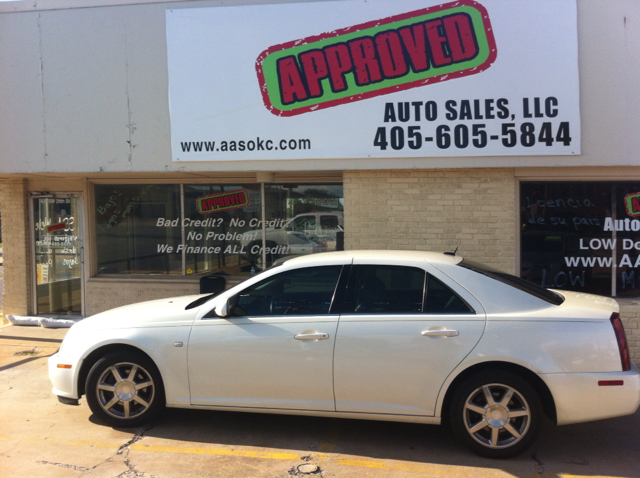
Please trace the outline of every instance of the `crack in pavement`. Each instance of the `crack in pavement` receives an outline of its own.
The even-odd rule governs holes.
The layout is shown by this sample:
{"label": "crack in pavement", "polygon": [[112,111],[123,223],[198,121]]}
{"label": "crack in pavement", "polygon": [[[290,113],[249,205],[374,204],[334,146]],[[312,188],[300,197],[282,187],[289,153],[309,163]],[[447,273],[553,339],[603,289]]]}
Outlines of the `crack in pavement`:
{"label": "crack in pavement", "polygon": [[537,450],[534,446],[532,449],[531,459],[535,461],[537,463],[534,467],[535,472],[541,475],[545,474],[544,473],[544,463],[538,458],[537,454]]}
{"label": "crack in pavement", "polygon": [[90,469],[86,467],[85,467],[68,464],[58,463],[46,461],[37,461],[37,463],[41,464],[52,465],[77,471],[87,471]]}
{"label": "crack in pavement", "polygon": [[138,431],[131,439],[119,447],[117,451],[116,450],[116,455],[123,455],[126,450],[127,454],[130,449],[129,447],[144,438],[144,433],[149,430],[145,429],[141,430],[143,431]]}
{"label": "crack in pavement", "polygon": [[116,478],[132,478],[136,477],[137,478],[158,478],[157,476],[143,472],[137,470],[135,466],[131,463],[129,459],[125,459],[124,464],[130,469],[116,476]]}
{"label": "crack in pavement", "polygon": [[130,446],[140,441],[144,438],[146,433],[158,426],[164,416],[164,413],[147,426],[137,431],[132,438],[119,447],[115,454],[104,462],[104,463],[108,462],[117,457],[121,457],[124,458],[123,464],[129,469],[117,475],[116,478],[132,478],[136,477],[143,478],[159,478],[154,475],[148,474],[144,472],[137,470],[135,466],[131,462],[129,455],[130,451]]}
{"label": "crack in pavement", "polygon": [[[81,472],[81,476],[94,476],[93,472],[100,467],[105,467],[107,468],[97,472],[101,474],[95,476],[104,476],[104,472],[112,471],[112,476],[119,478],[158,478],[157,476],[143,472],[137,469],[129,457],[130,450],[130,446],[143,439],[146,433],[158,425],[162,417],[159,418],[146,427],[138,429],[132,438],[128,440],[116,450],[116,452],[105,460],[91,467],[87,467],[69,464],[45,461],[37,461],[38,464],[57,466],[63,468],[70,469]],[[124,466],[125,471],[121,471]]]}

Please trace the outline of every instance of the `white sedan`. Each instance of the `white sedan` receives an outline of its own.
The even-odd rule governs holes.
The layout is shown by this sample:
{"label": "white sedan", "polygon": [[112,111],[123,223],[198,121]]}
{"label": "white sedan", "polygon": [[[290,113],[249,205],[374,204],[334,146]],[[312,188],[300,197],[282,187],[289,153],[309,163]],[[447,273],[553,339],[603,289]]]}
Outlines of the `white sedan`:
{"label": "white sedan", "polygon": [[513,456],[526,450],[535,440],[545,415],[560,425],[633,414],[640,404],[640,373],[631,361],[617,303],[613,299],[580,293],[544,289],[523,280],[451,254],[399,251],[353,251],[317,254],[291,259],[215,296],[207,295],[163,299],[122,307],[87,318],[70,329],[59,352],[49,359],[50,379],[61,402],[75,405],[84,394],[93,413],[107,424],[119,427],[136,426],[157,416],[164,407],[192,408],[339,417],[438,424],[448,420],[459,440],[480,455],[498,458]]}

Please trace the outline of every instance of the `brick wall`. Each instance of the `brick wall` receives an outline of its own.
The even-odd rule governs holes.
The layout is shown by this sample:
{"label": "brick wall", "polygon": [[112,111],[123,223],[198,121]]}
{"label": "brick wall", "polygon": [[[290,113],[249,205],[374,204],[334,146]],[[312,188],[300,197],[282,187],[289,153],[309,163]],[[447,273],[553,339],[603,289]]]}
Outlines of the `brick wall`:
{"label": "brick wall", "polygon": [[173,281],[123,280],[92,279],[86,283],[86,311],[88,316],[113,308],[138,302],[199,293],[199,282],[193,282]]}
{"label": "brick wall", "polygon": [[640,366],[640,301],[632,299],[617,299],[621,309],[621,316],[630,348],[631,358],[634,362]]}
{"label": "brick wall", "polygon": [[8,314],[17,315],[27,315],[31,312],[30,293],[30,257],[28,217],[28,197],[24,180],[1,180],[0,185],[0,205],[3,217],[2,225],[4,273],[3,310],[4,316]]}
{"label": "brick wall", "polygon": [[[86,283],[86,315],[90,316],[116,307],[144,301],[187,295],[199,294],[200,287],[198,278],[192,279],[174,279],[170,278],[156,279],[115,279],[93,278]],[[245,278],[237,276],[226,276],[227,288],[232,287]]]}
{"label": "brick wall", "polygon": [[411,170],[387,171],[353,171],[344,173],[345,219],[345,247],[349,249],[402,249],[440,251],[452,251],[458,246],[459,253],[471,259],[478,260],[511,273],[515,271],[514,259],[516,250],[515,225],[516,188],[513,169],[475,169],[471,170]]}

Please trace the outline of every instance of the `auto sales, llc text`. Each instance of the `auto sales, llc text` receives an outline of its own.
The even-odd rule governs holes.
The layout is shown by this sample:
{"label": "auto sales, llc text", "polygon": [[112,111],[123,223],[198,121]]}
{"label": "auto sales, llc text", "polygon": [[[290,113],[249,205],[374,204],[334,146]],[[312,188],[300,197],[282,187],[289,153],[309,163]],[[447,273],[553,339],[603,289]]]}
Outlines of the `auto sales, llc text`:
{"label": "auto sales, llc text", "polygon": [[[519,145],[528,148],[538,145],[551,146],[558,143],[564,146],[570,146],[572,141],[569,121],[562,121],[559,109],[559,101],[555,96],[545,97],[522,98],[515,107],[505,98],[448,100],[443,102],[433,101],[389,102],[385,104],[382,119],[386,126],[378,126],[373,136],[373,146],[383,151],[388,149],[397,150],[409,149],[416,150],[435,144],[439,150],[494,147],[511,148]],[[409,126],[397,125],[397,123],[420,123]],[[442,120],[446,120],[450,124],[442,124]]]}

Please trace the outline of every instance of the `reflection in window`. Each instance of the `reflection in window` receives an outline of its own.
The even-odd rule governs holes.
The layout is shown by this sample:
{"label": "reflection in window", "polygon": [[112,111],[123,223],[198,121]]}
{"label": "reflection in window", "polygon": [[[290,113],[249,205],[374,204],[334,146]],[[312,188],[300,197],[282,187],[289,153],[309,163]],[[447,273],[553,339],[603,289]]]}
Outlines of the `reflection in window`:
{"label": "reflection in window", "polygon": [[262,217],[261,184],[213,184],[167,185],[159,184],[125,185],[95,185],[95,208],[98,267],[98,274],[235,274],[249,273],[264,269],[277,259],[333,250],[342,250],[344,245],[343,189],[341,184],[285,185],[265,184],[265,218]]}
{"label": "reflection in window", "polygon": [[[280,185],[274,184],[265,184],[265,192],[267,264],[269,265],[279,258],[344,249],[344,215],[343,188],[341,184]],[[261,268],[262,258],[254,256],[253,261]]]}
{"label": "reflection in window", "polygon": [[147,184],[143,185],[95,185],[96,246],[98,259],[98,273],[107,274],[137,273],[142,274],[180,274],[182,270],[182,257],[176,251],[181,242],[180,219],[180,191],[178,185],[162,185]]}
{"label": "reflection in window", "polygon": [[610,296],[638,296],[640,292],[640,247],[634,247],[640,240],[640,182],[547,182],[521,182],[520,208],[521,212],[521,277],[546,288],[571,290]]}
{"label": "reflection in window", "polygon": [[281,273],[264,280],[241,292],[238,297],[233,311],[234,315],[239,316],[302,315],[328,314],[342,266],[324,266],[320,267],[297,269]]}
{"label": "reflection in window", "polygon": [[250,257],[250,252],[261,248],[261,229],[256,230],[260,220],[260,184],[249,185],[185,185],[184,190],[186,275],[199,274],[218,271],[230,274],[249,272],[253,266]]}

